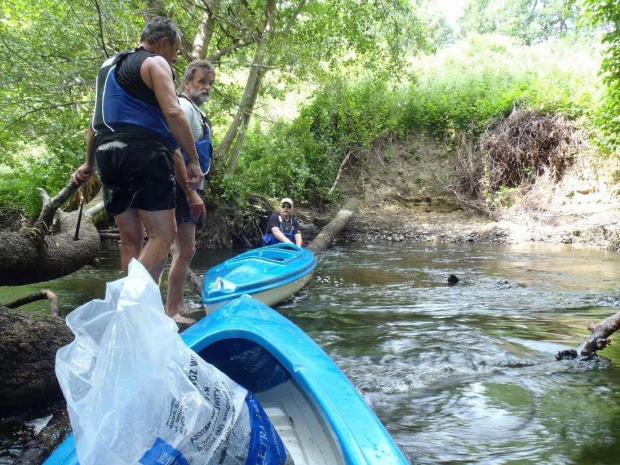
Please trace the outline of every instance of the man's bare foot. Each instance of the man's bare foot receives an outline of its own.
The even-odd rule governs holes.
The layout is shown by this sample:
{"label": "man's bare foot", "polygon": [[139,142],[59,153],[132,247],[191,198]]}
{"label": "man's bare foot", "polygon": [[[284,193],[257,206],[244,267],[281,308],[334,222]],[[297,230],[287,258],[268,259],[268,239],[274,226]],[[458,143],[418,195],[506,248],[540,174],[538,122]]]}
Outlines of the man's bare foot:
{"label": "man's bare foot", "polygon": [[179,324],[190,325],[195,323],[197,321],[196,320],[182,316],[181,314],[176,314],[171,317],[177,324]]}

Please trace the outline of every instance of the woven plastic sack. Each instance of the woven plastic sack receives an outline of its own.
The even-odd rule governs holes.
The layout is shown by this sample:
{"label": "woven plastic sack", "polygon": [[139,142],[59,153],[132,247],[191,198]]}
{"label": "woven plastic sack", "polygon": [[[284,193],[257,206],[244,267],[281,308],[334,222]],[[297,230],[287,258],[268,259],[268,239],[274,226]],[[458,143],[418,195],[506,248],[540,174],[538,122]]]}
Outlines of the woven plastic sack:
{"label": "woven plastic sack", "polygon": [[159,288],[144,267],[137,260],[131,260],[128,277],[107,284],[105,300],[94,300],[73,311],[67,318],[67,324],[75,335],[75,340],[58,351],[56,358],[56,374],[66,400],[74,434],[78,459],[81,465],[160,464],[259,464],[279,465],[286,463],[286,453],[282,442],[259,403],[251,394],[189,349],[178,334],[175,322],[165,315]]}

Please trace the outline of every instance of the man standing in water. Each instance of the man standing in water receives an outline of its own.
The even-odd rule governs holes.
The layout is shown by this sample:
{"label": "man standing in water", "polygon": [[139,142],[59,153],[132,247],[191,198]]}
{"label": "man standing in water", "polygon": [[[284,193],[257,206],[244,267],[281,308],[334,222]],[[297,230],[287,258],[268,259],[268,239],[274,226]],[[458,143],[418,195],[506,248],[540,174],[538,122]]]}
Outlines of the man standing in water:
{"label": "man standing in water", "polygon": [[[176,211],[177,234],[174,244],[172,262],[170,266],[166,307],[166,313],[178,323],[191,324],[196,321],[181,315],[187,312],[184,305],[184,289],[191,261],[195,253],[195,237],[196,225],[203,221],[205,214],[204,204],[197,192],[187,188],[182,177],[183,170],[179,168],[177,178],[176,203]],[[191,62],[186,70],[183,85],[183,91],[180,97],[180,104],[189,122],[196,145],[202,171],[204,175],[208,174],[212,157],[211,128],[206,115],[198,108],[209,99],[215,79],[215,69],[209,61],[203,60],[196,60]],[[177,151],[175,155],[175,165],[183,163]]]}
{"label": "man standing in water", "polygon": [[[171,64],[175,63],[181,46],[181,34],[171,19],[156,16],[144,27],[138,49],[117,54],[104,62],[97,79],[97,95],[92,123],[88,128],[86,161],[72,176],[72,182],[79,185],[88,180],[97,166],[103,183],[105,208],[114,216],[120,232],[122,270],[127,274],[129,260],[137,257],[157,282],[163,270],[171,245],[176,235],[176,226],[174,214],[175,200],[175,187],[173,153],[179,144],[188,156],[186,179],[189,188],[197,189],[203,177],[190,127],[176,95]],[[143,247],[144,228],[148,235],[148,243]]]}

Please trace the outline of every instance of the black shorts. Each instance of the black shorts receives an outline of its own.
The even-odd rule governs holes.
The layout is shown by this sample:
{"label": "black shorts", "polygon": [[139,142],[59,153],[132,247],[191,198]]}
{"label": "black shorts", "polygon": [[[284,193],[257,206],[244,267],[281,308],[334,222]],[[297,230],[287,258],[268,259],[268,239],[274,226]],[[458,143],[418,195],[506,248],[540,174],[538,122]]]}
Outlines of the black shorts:
{"label": "black shorts", "polygon": [[95,153],[96,161],[103,186],[105,208],[110,214],[117,215],[130,208],[151,211],[167,210],[175,208],[175,188],[174,165],[171,151],[163,144],[155,140],[139,140],[127,143],[120,141],[109,141],[98,146]]}
{"label": "black shorts", "polygon": [[176,201],[175,216],[177,224],[186,223],[193,223],[199,226],[201,225],[203,220],[203,216],[201,215],[197,218],[191,216],[189,204],[188,203],[185,194],[182,190],[177,183],[176,188]]}

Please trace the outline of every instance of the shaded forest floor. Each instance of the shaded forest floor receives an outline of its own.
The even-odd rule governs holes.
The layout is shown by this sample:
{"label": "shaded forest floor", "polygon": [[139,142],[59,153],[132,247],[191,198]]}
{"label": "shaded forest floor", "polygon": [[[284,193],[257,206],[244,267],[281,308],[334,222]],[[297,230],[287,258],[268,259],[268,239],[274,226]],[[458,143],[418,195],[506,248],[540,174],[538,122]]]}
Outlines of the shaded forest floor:
{"label": "shaded forest floor", "polygon": [[620,251],[620,163],[619,159],[582,154],[576,157],[573,164],[558,182],[553,182],[545,175],[538,178],[535,184],[525,189],[514,190],[497,206],[485,214],[472,208],[464,208],[450,188],[458,173],[456,160],[458,153],[423,135],[419,135],[403,142],[385,141],[365,153],[360,153],[344,171],[338,186],[346,196],[358,196],[361,200],[358,211],[339,239],[348,242],[366,242],[389,241],[506,243],[518,244],[532,242],[584,245]]}

